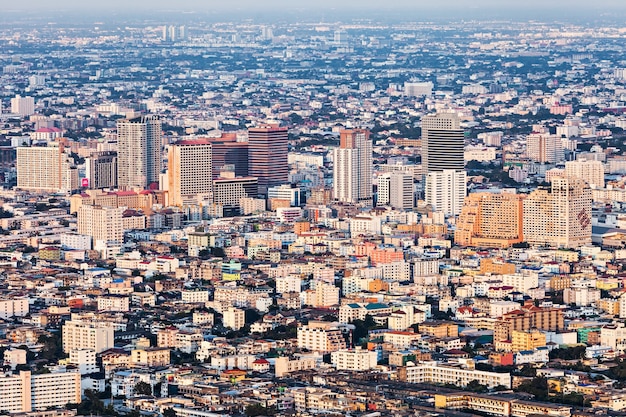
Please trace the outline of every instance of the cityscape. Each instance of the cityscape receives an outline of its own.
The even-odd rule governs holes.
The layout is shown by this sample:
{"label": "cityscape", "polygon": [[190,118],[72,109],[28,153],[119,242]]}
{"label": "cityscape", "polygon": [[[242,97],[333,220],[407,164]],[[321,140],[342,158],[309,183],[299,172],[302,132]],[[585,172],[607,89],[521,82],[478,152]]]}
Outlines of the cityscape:
{"label": "cityscape", "polygon": [[626,416],[626,4],[604,0],[592,5],[575,0],[509,6],[487,0],[439,5],[396,1],[306,5],[275,0],[260,4],[243,0],[217,5],[194,1],[87,5],[72,0],[30,0],[5,8],[0,21],[0,414],[19,417],[198,417],[255,416],[437,417]]}

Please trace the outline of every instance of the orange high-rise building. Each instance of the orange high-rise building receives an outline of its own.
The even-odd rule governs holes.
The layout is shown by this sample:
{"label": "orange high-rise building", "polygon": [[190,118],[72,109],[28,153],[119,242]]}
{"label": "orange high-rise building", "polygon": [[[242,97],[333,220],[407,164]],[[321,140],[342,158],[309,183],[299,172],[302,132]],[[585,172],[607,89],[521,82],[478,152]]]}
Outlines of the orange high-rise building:
{"label": "orange high-rise building", "polygon": [[466,246],[493,247],[504,248],[523,241],[523,200],[524,196],[510,193],[475,193],[466,197],[457,225],[455,233],[455,243]]}

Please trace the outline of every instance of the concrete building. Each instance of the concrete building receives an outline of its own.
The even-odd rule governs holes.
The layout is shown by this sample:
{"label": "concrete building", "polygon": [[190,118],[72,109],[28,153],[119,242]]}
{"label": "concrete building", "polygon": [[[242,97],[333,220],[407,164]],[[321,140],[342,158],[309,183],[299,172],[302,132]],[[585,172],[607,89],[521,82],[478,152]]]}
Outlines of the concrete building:
{"label": "concrete building", "polygon": [[546,245],[555,247],[576,248],[591,244],[591,210],[592,206],[591,191],[584,181],[574,178],[554,178],[551,185],[551,190],[538,189],[530,193],[523,203],[523,233],[525,242],[535,245]]}
{"label": "concrete building", "polygon": [[24,117],[34,114],[35,103],[34,102],[34,98],[29,96],[25,97],[19,96],[21,95],[17,95],[11,99],[11,113]]}
{"label": "concrete building", "polygon": [[458,215],[461,211],[465,198],[467,187],[467,178],[465,170],[444,170],[440,171],[429,172],[426,177],[425,190],[426,197],[425,199],[426,203],[432,206],[434,211],[441,211],[447,215]]}
{"label": "concrete building", "polygon": [[224,206],[224,215],[239,215],[241,210],[242,199],[249,198],[256,199],[258,196],[258,179],[255,177],[236,177],[227,173],[221,173],[227,176],[213,180],[214,199],[214,203]]}
{"label": "concrete building", "polygon": [[51,142],[48,146],[18,147],[16,151],[17,159],[17,188],[21,189],[30,190],[56,192],[68,192],[78,189],[79,185],[78,180],[78,170],[74,167],[73,163],[64,152],[63,147]]}
{"label": "concrete building", "polygon": [[15,298],[13,299],[4,299],[0,300],[0,319],[6,320],[15,317],[23,317],[29,314],[29,302],[27,298]]}
{"label": "concrete building", "polygon": [[306,325],[299,325],[297,333],[297,346],[301,349],[305,348],[311,351],[322,353],[330,353],[342,349],[346,349],[348,345],[347,341],[338,323],[311,321]]}
{"label": "concrete building", "polygon": [[69,353],[73,350],[80,349],[93,349],[97,354],[114,346],[114,329],[112,324],[101,322],[84,322],[71,320],[66,322],[62,327],[62,339],[64,352]]}
{"label": "concrete building", "polygon": [[46,374],[32,375],[30,371],[20,371],[19,375],[4,374],[0,376],[0,410],[11,413],[16,413],[46,410],[51,408],[64,407],[69,403],[81,403],[81,375],[77,372],[55,372]]}
{"label": "concrete building", "polygon": [[331,363],[339,370],[346,370],[363,371],[372,369],[377,366],[377,352],[375,351],[364,350],[359,347],[352,349],[344,349],[337,351],[331,352]]}
{"label": "concrete building", "polygon": [[458,220],[454,237],[456,244],[467,246],[504,248],[516,243],[523,241],[523,195],[508,193],[474,193],[467,196],[465,200]]}
{"label": "concrete building", "polygon": [[83,375],[99,372],[99,368],[96,362],[96,353],[94,349],[85,348],[83,349],[74,349],[70,350],[69,355],[68,364],[70,364],[78,367],[80,374]]}
{"label": "concrete building", "polygon": [[98,206],[84,205],[78,210],[77,223],[77,230],[79,234],[93,237],[93,242],[99,241],[110,242],[108,241],[123,242],[123,237],[122,216],[124,211],[124,207],[114,208]]}
{"label": "concrete building", "polygon": [[569,161],[565,163],[565,176],[580,179],[586,182],[592,188],[604,188],[604,165],[602,162],[598,161],[582,159],[578,159],[575,161]]}
{"label": "concrete building", "polygon": [[244,310],[239,309],[231,307],[223,312],[223,325],[230,328],[234,330],[238,330],[245,326],[245,314]]}
{"label": "concrete building", "polygon": [[118,148],[118,187],[123,190],[146,189],[151,183],[158,183],[162,168],[162,157],[161,153],[162,137],[161,122],[157,116],[142,116],[137,118],[121,120],[117,122]]}
{"label": "concrete building", "polygon": [[346,203],[358,203],[360,202],[371,203],[373,190],[372,185],[373,158],[372,153],[372,142],[370,138],[370,132],[362,129],[356,130],[345,130],[340,132],[340,146],[333,151],[333,198],[338,201]]}
{"label": "concrete building", "polygon": [[268,188],[268,192],[267,196],[268,200],[274,199],[289,200],[291,207],[296,207],[300,206],[302,201],[301,196],[301,189],[298,187],[293,187],[287,183],[282,185]]}
{"label": "concrete building", "polygon": [[413,178],[413,175],[401,172],[394,172],[390,174],[389,181],[389,205],[397,209],[409,210],[414,207]]}
{"label": "concrete building", "polygon": [[491,388],[501,385],[509,389],[511,388],[511,376],[507,373],[499,373],[475,370],[470,362],[463,364],[460,363],[456,366],[449,364],[439,364],[434,361],[428,361],[417,364],[398,368],[398,380],[410,383],[427,383],[444,384],[449,383],[461,387],[467,386],[470,382],[475,380],[479,383]]}
{"label": "concrete building", "polygon": [[117,153],[115,152],[105,151],[107,152],[96,152],[87,158],[85,160],[85,173],[87,181],[87,186],[85,188],[94,189],[117,188]]}
{"label": "concrete building", "polygon": [[532,160],[537,162],[555,164],[564,160],[564,153],[561,138],[554,135],[543,133],[533,133],[528,135],[526,144],[527,148],[526,152],[528,157]]}
{"label": "concrete building", "polygon": [[170,145],[168,155],[168,189],[171,205],[180,206],[191,204],[196,204],[200,201],[213,202],[213,180],[212,147],[211,142],[205,140],[181,141]]}

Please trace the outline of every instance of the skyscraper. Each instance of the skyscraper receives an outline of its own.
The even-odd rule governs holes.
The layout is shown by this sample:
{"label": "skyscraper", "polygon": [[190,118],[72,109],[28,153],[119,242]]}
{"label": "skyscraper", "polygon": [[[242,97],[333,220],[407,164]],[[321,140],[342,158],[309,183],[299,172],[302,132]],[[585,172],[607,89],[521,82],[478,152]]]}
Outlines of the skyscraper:
{"label": "skyscraper", "polygon": [[144,189],[153,183],[158,183],[162,167],[161,145],[162,139],[161,122],[157,116],[141,116],[136,118],[121,120],[117,123],[118,145],[118,187],[123,190],[129,190],[137,188]]}
{"label": "skyscraper", "polygon": [[523,203],[523,230],[524,240],[530,244],[569,248],[577,248],[591,243],[591,216],[592,204],[591,191],[588,185],[582,179],[557,177],[552,180],[551,190],[543,189],[538,189],[530,193]]}
{"label": "skyscraper", "polygon": [[259,194],[266,195],[268,187],[284,184],[288,182],[288,129],[275,126],[263,126],[255,128],[250,128],[248,132],[248,174],[249,176],[258,178],[258,184]]}
{"label": "skyscraper", "polygon": [[362,129],[356,129],[354,130],[345,130],[340,133],[340,147],[334,150],[333,155],[333,198],[338,201],[348,203],[371,202],[372,198],[372,173],[373,169],[372,142],[370,138],[370,131]]}
{"label": "skyscraper", "polygon": [[213,201],[212,143],[205,140],[186,140],[170,145],[168,156],[168,179],[169,185],[168,190],[170,197],[170,204],[177,206],[182,206],[189,203],[197,203],[200,197],[205,201]]}
{"label": "skyscraper", "polygon": [[527,156],[534,161],[545,163],[557,163],[564,160],[564,152],[561,138],[553,135],[542,133],[533,133],[527,136]]}
{"label": "skyscraper", "polygon": [[442,211],[448,215],[459,215],[466,192],[466,173],[464,169],[464,134],[457,116],[451,113],[442,113],[434,115],[427,115],[422,120],[422,168],[425,175],[425,186],[426,202],[438,211]]}
{"label": "skyscraper", "polygon": [[105,152],[93,152],[86,160],[86,168],[85,170],[87,182],[87,188],[94,189],[113,188],[117,187],[117,152],[103,151]]}

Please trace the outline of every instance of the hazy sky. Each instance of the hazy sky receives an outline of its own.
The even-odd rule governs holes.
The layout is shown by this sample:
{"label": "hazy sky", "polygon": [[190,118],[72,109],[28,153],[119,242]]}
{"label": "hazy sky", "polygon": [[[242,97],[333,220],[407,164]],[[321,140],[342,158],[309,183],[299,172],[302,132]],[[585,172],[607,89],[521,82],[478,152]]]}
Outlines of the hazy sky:
{"label": "hazy sky", "polygon": [[158,9],[182,9],[202,11],[218,10],[222,11],[241,8],[246,9],[264,10],[277,9],[312,9],[329,8],[346,9],[353,8],[357,9],[362,8],[374,9],[378,8],[389,9],[426,8],[431,9],[444,8],[475,8],[520,9],[563,8],[564,13],[575,8],[595,9],[616,8],[626,9],[626,0],[520,0],[447,0],[443,1],[423,0],[282,0],[127,0],[2,0],[3,4],[0,9],[56,10],[63,9],[85,10],[89,9],[98,10],[122,11],[132,9],[143,9],[147,11]]}

